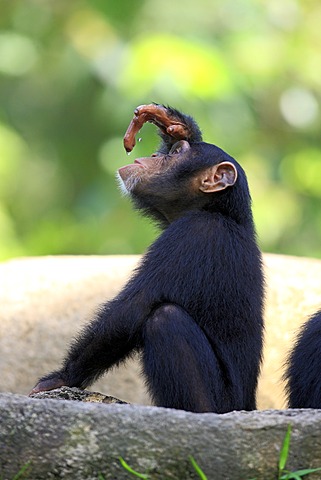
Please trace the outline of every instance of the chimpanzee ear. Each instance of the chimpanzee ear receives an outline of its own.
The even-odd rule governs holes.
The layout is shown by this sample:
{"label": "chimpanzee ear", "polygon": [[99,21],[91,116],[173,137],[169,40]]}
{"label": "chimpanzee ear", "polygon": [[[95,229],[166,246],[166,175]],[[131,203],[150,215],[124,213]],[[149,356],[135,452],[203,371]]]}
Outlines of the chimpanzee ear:
{"label": "chimpanzee ear", "polygon": [[237,179],[237,170],[233,163],[229,162],[223,162],[213,166],[204,171],[201,177],[201,182],[199,188],[202,192],[207,193],[211,193],[226,189],[228,187],[234,185]]}

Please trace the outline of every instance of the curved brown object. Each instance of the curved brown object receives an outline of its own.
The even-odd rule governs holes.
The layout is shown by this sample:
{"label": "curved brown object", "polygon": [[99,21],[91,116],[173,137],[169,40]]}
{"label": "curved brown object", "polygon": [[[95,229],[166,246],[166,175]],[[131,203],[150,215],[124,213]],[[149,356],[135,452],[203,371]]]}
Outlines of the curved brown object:
{"label": "curved brown object", "polygon": [[134,116],[129,125],[124,137],[124,147],[127,152],[131,152],[136,144],[136,140],[135,137],[144,124],[144,123],[149,122],[154,124],[161,130],[178,140],[187,138],[188,130],[184,124],[170,114],[168,109],[162,105],[154,104],[150,104],[148,105],[142,105],[136,108],[134,112]]}

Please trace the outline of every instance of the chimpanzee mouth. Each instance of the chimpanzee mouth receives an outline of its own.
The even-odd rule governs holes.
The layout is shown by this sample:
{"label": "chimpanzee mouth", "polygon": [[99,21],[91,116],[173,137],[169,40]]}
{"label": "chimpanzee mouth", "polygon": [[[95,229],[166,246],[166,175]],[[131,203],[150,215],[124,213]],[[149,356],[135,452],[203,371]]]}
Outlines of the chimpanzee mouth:
{"label": "chimpanzee mouth", "polygon": [[140,159],[135,159],[133,163],[128,164],[124,165],[118,169],[118,172],[122,172],[121,171],[125,172],[126,170],[131,171],[131,167],[138,167],[145,168],[145,165],[138,160]]}

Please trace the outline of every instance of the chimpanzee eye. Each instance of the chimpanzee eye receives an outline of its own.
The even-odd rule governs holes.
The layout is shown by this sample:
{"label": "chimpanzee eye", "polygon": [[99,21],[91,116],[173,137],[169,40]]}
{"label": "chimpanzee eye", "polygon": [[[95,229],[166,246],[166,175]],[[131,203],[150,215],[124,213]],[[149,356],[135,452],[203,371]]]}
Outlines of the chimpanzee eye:
{"label": "chimpanzee eye", "polygon": [[170,151],[170,154],[177,154],[181,152],[182,150],[182,146],[181,142],[177,142],[177,143],[173,145]]}

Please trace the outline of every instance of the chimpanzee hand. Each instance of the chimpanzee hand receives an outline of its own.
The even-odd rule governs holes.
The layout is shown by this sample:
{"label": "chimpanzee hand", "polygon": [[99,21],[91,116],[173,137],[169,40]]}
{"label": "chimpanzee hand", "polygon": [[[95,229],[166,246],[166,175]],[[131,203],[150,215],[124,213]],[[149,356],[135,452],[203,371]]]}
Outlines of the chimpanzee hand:
{"label": "chimpanzee hand", "polygon": [[45,391],[53,390],[67,385],[67,382],[61,378],[58,374],[53,373],[53,374],[40,380],[36,385],[31,391],[29,395],[40,392]]}

